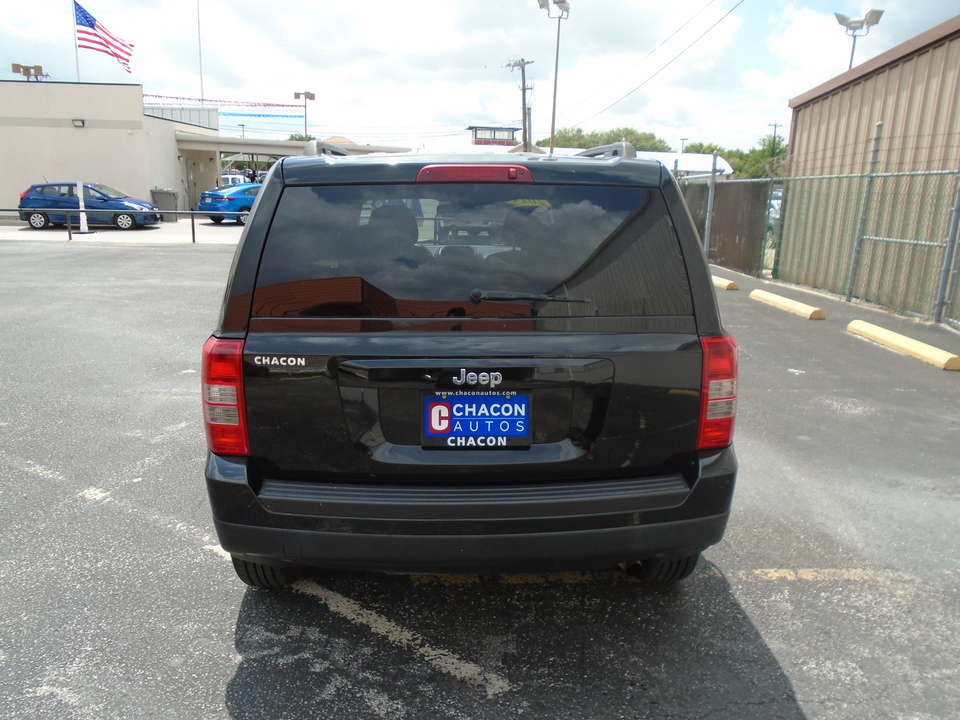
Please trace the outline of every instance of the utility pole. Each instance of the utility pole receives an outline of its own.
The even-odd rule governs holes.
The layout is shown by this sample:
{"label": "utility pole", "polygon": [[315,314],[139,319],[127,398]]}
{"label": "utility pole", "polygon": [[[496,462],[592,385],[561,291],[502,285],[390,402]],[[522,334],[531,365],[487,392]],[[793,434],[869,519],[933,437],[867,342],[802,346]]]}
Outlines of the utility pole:
{"label": "utility pole", "polygon": [[773,139],[771,156],[774,157],[776,156],[777,146],[777,128],[781,126],[776,122],[775,122],[768,125],[768,126],[773,127]]}
{"label": "utility pole", "polygon": [[527,61],[522,58],[508,66],[512,69],[519,67],[521,71],[522,109],[522,146],[524,152],[529,152],[530,148],[528,112],[526,97],[526,93],[528,89],[533,89],[527,87],[525,76],[525,69],[526,65],[533,64],[534,61]]}

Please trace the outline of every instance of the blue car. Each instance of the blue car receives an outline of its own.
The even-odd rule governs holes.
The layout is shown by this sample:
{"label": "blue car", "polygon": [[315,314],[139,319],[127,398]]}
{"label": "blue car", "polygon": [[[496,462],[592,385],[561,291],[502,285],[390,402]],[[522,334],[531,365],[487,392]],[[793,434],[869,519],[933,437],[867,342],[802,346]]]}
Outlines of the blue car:
{"label": "blue car", "polygon": [[[158,208],[151,202],[132,198],[122,192],[98,183],[83,183],[84,205],[88,224],[113,225],[124,230],[160,223],[161,217]],[[77,194],[77,183],[45,183],[33,185],[21,194],[19,206],[19,219],[27,222],[35,229],[43,229],[49,226],[66,224],[68,212],[72,224],[79,225],[79,202]]]}
{"label": "blue car", "polygon": [[259,183],[247,183],[210,190],[202,193],[198,207],[198,211],[216,213],[232,213],[227,215],[219,214],[208,215],[214,223],[221,223],[225,217],[233,219],[239,224],[244,224],[251,209],[261,186]]}

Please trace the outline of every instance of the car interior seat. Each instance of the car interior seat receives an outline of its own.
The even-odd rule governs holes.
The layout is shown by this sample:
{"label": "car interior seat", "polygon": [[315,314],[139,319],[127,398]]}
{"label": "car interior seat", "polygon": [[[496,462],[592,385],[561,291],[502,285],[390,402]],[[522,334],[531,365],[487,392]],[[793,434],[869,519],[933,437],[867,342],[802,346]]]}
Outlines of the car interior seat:
{"label": "car interior seat", "polygon": [[433,260],[433,255],[426,249],[417,245],[419,237],[419,229],[415,215],[411,209],[402,205],[383,205],[372,210],[368,224],[377,252],[386,253],[404,264],[415,267]]}

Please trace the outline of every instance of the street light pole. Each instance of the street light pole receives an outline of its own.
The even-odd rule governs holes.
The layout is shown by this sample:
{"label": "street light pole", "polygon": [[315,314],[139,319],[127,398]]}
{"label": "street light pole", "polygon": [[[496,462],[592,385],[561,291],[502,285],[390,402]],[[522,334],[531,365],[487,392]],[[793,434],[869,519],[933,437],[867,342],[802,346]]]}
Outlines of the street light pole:
{"label": "street light pole", "polygon": [[295,92],[294,97],[297,99],[303,98],[304,102],[304,139],[308,139],[307,124],[307,100],[315,100],[315,95],[313,92],[305,91],[303,92]]}
{"label": "street light pole", "polygon": [[567,0],[554,0],[554,6],[560,11],[559,15],[554,16],[550,14],[549,0],[537,0],[540,7],[548,12],[548,17],[552,19],[557,19],[558,24],[555,59],[553,102],[551,118],[551,124],[550,147],[549,156],[553,155],[555,144],[556,106],[557,100],[558,74],[559,56],[561,21],[569,17],[570,5]]}
{"label": "street light pole", "polygon": [[561,24],[562,16],[557,18],[558,24],[555,58],[554,81],[552,105],[550,144],[549,154],[552,156],[555,148],[555,134],[557,95],[558,85],[558,68],[559,58],[560,36]]}
{"label": "street light pole", "polygon": [[863,18],[857,19],[853,19],[840,13],[834,13],[838,23],[845,27],[846,34],[852,37],[853,40],[848,70],[852,69],[852,65],[854,60],[856,41],[859,36],[865,36],[869,33],[870,27],[877,24],[885,11],[881,10],[871,9]]}

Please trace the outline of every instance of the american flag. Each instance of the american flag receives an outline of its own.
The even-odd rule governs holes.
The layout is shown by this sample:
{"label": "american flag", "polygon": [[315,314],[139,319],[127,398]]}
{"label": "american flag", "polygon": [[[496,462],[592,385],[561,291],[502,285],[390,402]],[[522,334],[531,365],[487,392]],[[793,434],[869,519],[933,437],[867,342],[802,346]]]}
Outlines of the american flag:
{"label": "american flag", "polygon": [[74,1],[76,20],[77,44],[79,48],[95,50],[112,56],[122,65],[127,72],[131,72],[129,63],[134,46],[111,33],[78,3]]}

